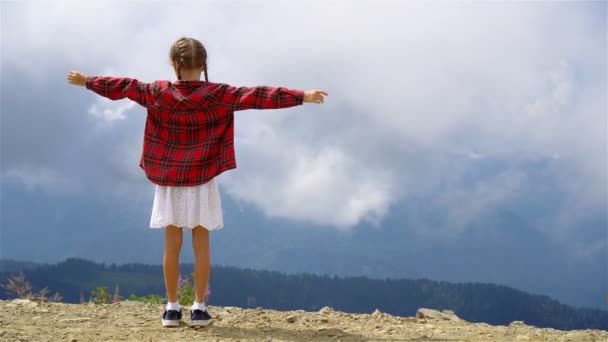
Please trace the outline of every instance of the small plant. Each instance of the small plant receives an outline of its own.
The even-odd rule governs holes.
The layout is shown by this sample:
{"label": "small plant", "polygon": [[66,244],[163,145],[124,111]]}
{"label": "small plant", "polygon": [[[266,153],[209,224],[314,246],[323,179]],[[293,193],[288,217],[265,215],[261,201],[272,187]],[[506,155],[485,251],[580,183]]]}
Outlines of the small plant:
{"label": "small plant", "polygon": [[13,296],[17,298],[25,299],[30,297],[31,293],[32,287],[29,281],[25,280],[25,276],[22,270],[19,275],[10,275],[7,283],[0,286],[4,288],[9,296]]}
{"label": "small plant", "polygon": [[211,290],[209,286],[208,286],[205,292],[205,300],[206,304],[209,304],[209,298],[211,295]]}
{"label": "small plant", "polygon": [[114,294],[112,298],[112,303],[119,303],[121,299],[123,299],[119,294],[119,288],[117,283]]}
{"label": "small plant", "polygon": [[[188,306],[194,302],[195,298],[195,290],[189,278],[187,277],[183,277],[180,273],[178,281],[178,300],[181,306]],[[129,300],[142,302],[146,303],[157,304],[164,304],[167,300],[167,298],[153,294],[148,296],[138,296],[134,294],[130,294]],[[205,291],[206,301],[208,304],[208,299],[211,294],[209,286]],[[115,295],[116,296],[118,292],[118,287],[117,287]],[[191,276],[194,277],[194,273],[191,273]]]}
{"label": "small plant", "polygon": [[48,301],[47,296],[49,289],[46,287],[39,291],[39,293],[35,294],[30,294],[29,299],[36,301],[44,302]]}
{"label": "small plant", "polygon": [[[195,296],[195,291],[190,281],[187,277],[183,279],[180,274],[178,289],[178,300],[181,306],[188,306],[194,302]],[[194,276],[194,273],[191,273],[192,277]]]}
{"label": "small plant", "polygon": [[[195,301],[195,289],[188,277],[182,277],[180,273],[178,284],[178,300],[181,306],[182,305],[188,306]],[[208,299],[211,294],[211,290],[208,286],[205,291],[205,298],[204,300],[207,305],[208,303]],[[194,278],[194,273],[195,272],[191,273],[192,278]]]}
{"label": "small plant", "polygon": [[139,297],[135,294],[131,294],[129,298],[129,300],[135,301],[152,304],[164,304],[166,300],[166,298],[158,295],[153,294],[148,296],[143,296]]}
{"label": "small plant", "polygon": [[9,296],[11,296],[22,299],[29,299],[34,301],[45,302],[50,301],[57,302],[61,301],[62,297],[57,291],[51,298],[46,298],[49,291],[48,287],[43,288],[37,293],[32,293],[32,286],[30,282],[25,279],[25,275],[22,270],[19,275],[10,275],[6,284],[0,284],[0,287],[4,288]]}
{"label": "small plant", "polygon": [[63,298],[57,291],[53,296],[48,299],[52,302],[61,302],[61,301]]}
{"label": "small plant", "polygon": [[107,304],[111,302],[112,297],[108,292],[106,287],[99,287],[96,289],[91,291],[91,295],[89,298],[89,302],[92,302],[96,304]]}

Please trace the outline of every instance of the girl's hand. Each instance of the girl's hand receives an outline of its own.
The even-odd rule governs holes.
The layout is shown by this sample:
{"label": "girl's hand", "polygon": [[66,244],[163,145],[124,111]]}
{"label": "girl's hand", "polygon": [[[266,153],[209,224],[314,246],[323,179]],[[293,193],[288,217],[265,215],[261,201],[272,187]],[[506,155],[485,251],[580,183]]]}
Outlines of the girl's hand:
{"label": "girl's hand", "polygon": [[86,82],[87,75],[84,74],[79,72],[73,71],[72,71],[68,73],[67,77],[68,83],[80,86],[85,86]]}
{"label": "girl's hand", "polygon": [[324,96],[325,96],[329,95],[325,91],[321,90],[309,90],[304,92],[304,98],[303,102],[306,103],[319,103],[319,104],[324,102]]}

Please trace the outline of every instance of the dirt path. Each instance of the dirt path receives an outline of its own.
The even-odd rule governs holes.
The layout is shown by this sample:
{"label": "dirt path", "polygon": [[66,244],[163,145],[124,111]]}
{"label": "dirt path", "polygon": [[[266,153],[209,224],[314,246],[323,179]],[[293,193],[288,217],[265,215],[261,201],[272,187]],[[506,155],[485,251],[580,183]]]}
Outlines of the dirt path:
{"label": "dirt path", "polygon": [[[483,323],[469,323],[451,315],[434,318],[397,317],[378,312],[371,314],[349,314],[325,308],[318,312],[292,311],[285,312],[262,309],[249,309],[209,306],[209,311],[216,321],[208,327],[197,328],[189,327],[189,311],[185,307],[182,326],[171,328],[162,327],[160,317],[165,306],[126,301],[115,304],[84,304],[40,303],[17,299],[13,300],[0,300],[0,341],[88,341],[99,342],[122,341],[239,341],[243,342],[264,341],[307,341],[451,341],[542,341],[559,342],[608,341],[608,331],[594,330],[564,331],[531,327],[519,322],[512,323],[508,326],[493,326]],[[429,315],[445,315],[436,311],[428,310]]]}

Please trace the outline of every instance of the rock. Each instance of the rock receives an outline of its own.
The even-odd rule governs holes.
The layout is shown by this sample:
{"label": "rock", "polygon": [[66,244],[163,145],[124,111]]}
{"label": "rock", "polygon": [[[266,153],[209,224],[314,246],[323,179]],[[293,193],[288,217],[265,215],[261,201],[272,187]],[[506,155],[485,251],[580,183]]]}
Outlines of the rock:
{"label": "rock", "polygon": [[514,321],[509,324],[509,327],[526,326],[525,322],[523,321]]}
{"label": "rock", "polygon": [[330,329],[326,330],[326,335],[330,337],[332,337],[332,336],[337,338],[345,336],[344,335],[344,334],[341,330],[337,329]]}
{"label": "rock", "polygon": [[330,307],[326,306],[319,310],[319,313],[324,314],[329,314],[335,311],[335,310]]}
{"label": "rock", "polygon": [[21,305],[32,303],[32,301],[28,299],[22,299],[18,298],[13,300],[12,299],[12,303],[16,304]]}
{"label": "rock", "polygon": [[294,315],[292,315],[288,317],[287,316],[286,321],[289,323],[295,323],[296,321],[296,316]]}
{"label": "rock", "polygon": [[439,311],[431,309],[422,308],[417,311],[416,316],[417,319],[432,319],[441,320],[458,321],[462,320],[457,316],[450,310],[444,310],[444,312]]}
{"label": "rock", "polygon": [[57,321],[62,322],[68,323],[79,322],[83,322],[93,320],[93,318],[83,317],[79,317],[81,318],[72,318],[60,319]]}
{"label": "rock", "polygon": [[382,317],[382,311],[381,313],[378,309],[374,309],[376,310],[372,313],[372,317],[379,318],[377,317]]}

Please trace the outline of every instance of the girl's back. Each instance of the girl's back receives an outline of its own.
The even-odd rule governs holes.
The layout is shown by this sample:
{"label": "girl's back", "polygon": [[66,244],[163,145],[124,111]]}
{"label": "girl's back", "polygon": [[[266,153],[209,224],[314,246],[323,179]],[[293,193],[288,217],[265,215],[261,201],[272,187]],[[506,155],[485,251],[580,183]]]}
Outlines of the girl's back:
{"label": "girl's back", "polygon": [[[171,47],[169,55],[178,80],[174,82],[165,80],[145,83],[132,78],[87,76],[78,72],[70,72],[67,77],[70,83],[86,87],[100,95],[114,100],[128,98],[147,108],[147,114],[142,155],[139,164],[151,181],[157,184],[153,204],[150,228],[166,228],[163,267],[168,303],[161,317],[163,326],[179,326],[182,315],[181,305],[177,301],[177,292],[179,265],[178,261],[182,242],[182,228],[191,228],[195,260],[195,299],[190,309],[191,325],[208,325],[213,321],[205,305],[206,291],[208,287],[210,263],[209,250],[209,231],[222,229],[223,221],[219,189],[215,177],[225,171],[236,167],[234,148],[234,111],[249,109],[273,109],[290,107],[306,103],[323,103],[325,92],[321,90],[302,91],[281,87],[258,86],[254,87],[234,87],[227,84],[209,82],[207,72],[207,52],[199,41],[191,38],[181,38]],[[205,81],[199,79],[204,71]]]}
{"label": "girl's back", "polygon": [[172,186],[189,186],[203,184],[225,171],[236,168],[234,145],[234,111],[250,109],[272,109],[285,108],[303,104],[304,100],[304,91],[280,87],[261,86],[253,87],[236,87],[221,83],[213,83],[199,80],[157,81],[150,83],[144,83],[132,78],[86,76],[85,86],[99,95],[112,99],[128,98],[147,108],[147,115],[142,156],[139,165],[154,184]]}

